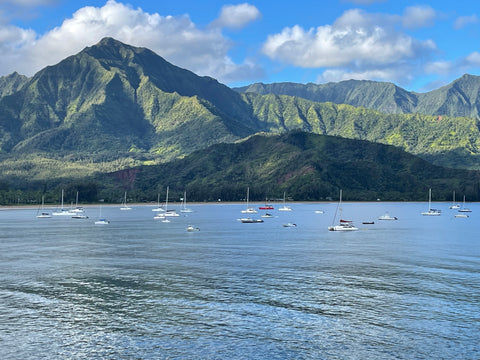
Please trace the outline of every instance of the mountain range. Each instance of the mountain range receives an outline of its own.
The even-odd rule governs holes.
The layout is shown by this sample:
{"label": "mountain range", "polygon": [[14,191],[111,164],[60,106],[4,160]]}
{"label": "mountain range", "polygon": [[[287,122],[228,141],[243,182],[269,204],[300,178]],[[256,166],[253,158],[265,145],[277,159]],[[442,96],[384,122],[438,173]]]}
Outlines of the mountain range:
{"label": "mountain range", "polygon": [[149,49],[130,46],[111,38],[104,39],[55,65],[46,67],[30,78],[15,73],[0,79],[0,164],[3,170],[0,179],[18,184],[33,181],[59,182],[146,165],[165,163],[220,143],[233,143],[258,133],[279,134],[296,130],[393,145],[437,165],[461,168],[479,169],[480,143],[477,103],[480,81],[478,77],[466,75],[447,86],[429,93],[419,94],[406,91],[392,84],[367,81],[350,81],[322,85],[306,84],[254,84],[245,88],[232,89],[209,77],[198,75],[169,63]]}
{"label": "mountain range", "polygon": [[348,104],[354,106],[377,110],[389,114],[397,114],[418,113],[428,115],[459,117],[470,117],[479,119],[480,105],[480,77],[466,74],[460,78],[447,85],[433,91],[422,93],[410,92],[392,83],[361,80],[350,80],[333,83],[320,84],[278,83],[269,84],[257,83],[242,87],[234,88],[237,92],[246,93],[287,95],[306,99],[317,102],[332,102],[336,104]]}

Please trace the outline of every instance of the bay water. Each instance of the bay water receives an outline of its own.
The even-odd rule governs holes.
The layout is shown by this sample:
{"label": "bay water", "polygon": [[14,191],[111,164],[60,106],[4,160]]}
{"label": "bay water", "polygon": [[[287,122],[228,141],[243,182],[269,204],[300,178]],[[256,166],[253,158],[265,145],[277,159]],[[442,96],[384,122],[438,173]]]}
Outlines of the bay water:
{"label": "bay water", "polygon": [[[361,230],[353,232],[329,232],[337,205],[333,203],[293,203],[291,212],[269,211],[274,216],[256,224],[240,223],[242,204],[192,204],[193,213],[184,214],[168,223],[153,219],[152,205],[135,206],[129,211],[120,211],[119,207],[103,206],[101,215],[111,221],[108,225],[94,225],[101,209],[97,207],[87,207],[88,219],[59,218],[37,219],[34,209],[0,209],[0,358],[6,359],[480,359],[480,205],[468,204],[472,211],[467,218],[455,218],[456,210],[450,210],[447,203],[434,204],[443,211],[440,217],[422,216],[426,203],[343,203],[343,216],[353,221]],[[377,220],[387,211],[398,221]],[[187,225],[198,227],[200,231],[186,232]],[[296,223],[296,227],[283,227],[288,223]]]}

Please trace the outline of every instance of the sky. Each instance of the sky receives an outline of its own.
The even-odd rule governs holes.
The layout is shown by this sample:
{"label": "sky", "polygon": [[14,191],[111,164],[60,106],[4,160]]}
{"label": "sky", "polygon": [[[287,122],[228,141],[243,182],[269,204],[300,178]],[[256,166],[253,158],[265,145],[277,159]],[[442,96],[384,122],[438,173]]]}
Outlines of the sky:
{"label": "sky", "polygon": [[397,0],[299,0],[292,1],[263,0],[243,2],[208,0],[204,1],[124,0],[82,1],[49,0],[0,0],[0,76],[8,75],[15,71],[29,77],[46,66],[55,64],[108,36],[130,45],[149,48],[169,62],[203,76],[210,76],[231,87],[246,85],[257,82],[269,83],[280,82],[315,83],[337,82],[350,79],[392,82],[410,91],[425,92],[447,84],[466,73],[480,76],[480,7],[472,5],[471,0],[418,2]]}

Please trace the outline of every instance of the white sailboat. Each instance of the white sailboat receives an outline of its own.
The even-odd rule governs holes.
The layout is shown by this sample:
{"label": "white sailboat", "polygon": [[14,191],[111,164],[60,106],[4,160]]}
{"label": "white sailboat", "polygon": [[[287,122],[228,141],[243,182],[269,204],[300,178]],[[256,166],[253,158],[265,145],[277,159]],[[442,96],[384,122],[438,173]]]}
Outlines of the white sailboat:
{"label": "white sailboat", "polygon": [[284,191],[283,202],[283,206],[278,209],[280,211],[292,211],[292,208],[291,207],[286,205],[286,194]]}
{"label": "white sailboat", "polygon": [[75,208],[71,210],[72,212],[76,213],[80,213],[80,214],[84,212],[84,208],[80,206],[78,206],[78,199],[79,193],[77,190],[76,197],[76,203]]}
{"label": "white sailboat", "polygon": [[467,212],[471,212],[473,211],[465,207],[465,196],[464,194],[463,200],[463,204],[462,208],[457,211],[460,212],[465,213]]}
{"label": "white sailboat", "polygon": [[431,206],[431,187],[429,190],[429,203],[428,210],[424,212],[421,213],[422,215],[427,216],[440,216],[441,214],[441,210],[436,209],[432,209]]}
{"label": "white sailboat", "polygon": [[76,214],[76,213],[71,211],[71,209],[65,209],[64,206],[64,191],[62,188],[61,203],[61,207],[59,210],[52,212],[52,215],[57,216],[70,216],[70,217]]}
{"label": "white sailboat", "polygon": [[100,208],[99,219],[93,223],[96,225],[105,225],[110,223],[107,219],[103,218],[102,217],[102,206],[100,206]]}
{"label": "white sailboat", "polygon": [[189,213],[193,212],[193,210],[189,208],[187,208],[186,203],[186,191],[184,191],[184,195],[182,199],[182,206],[180,212],[185,213]]}
{"label": "white sailboat", "polygon": [[170,210],[168,210],[168,200],[169,192],[169,188],[167,185],[166,199],[165,206],[165,210],[164,217],[176,217],[180,216],[174,209]]}
{"label": "white sailboat", "polygon": [[128,206],[127,207],[127,202],[126,195],[127,197],[127,192],[125,192],[124,197],[124,201],[123,199],[122,206],[121,205],[120,210],[131,210],[132,208]]}
{"label": "white sailboat", "polygon": [[40,214],[39,215],[37,210],[37,218],[50,218],[52,217],[49,213],[44,211],[44,196],[42,196],[42,203],[40,211],[41,210],[42,210]]}
{"label": "white sailboat", "polygon": [[[342,190],[340,190],[340,195],[339,202],[337,206],[333,220],[332,225],[328,227],[329,232],[330,231],[354,231],[359,230],[358,228],[353,225],[352,221],[348,220],[345,220],[341,218],[342,209],[341,205],[342,201]],[[338,225],[335,225],[336,217],[337,215],[337,211],[339,214],[340,220]]]}
{"label": "white sailboat", "polygon": [[453,200],[452,205],[448,208],[451,209],[460,209],[460,206],[457,202],[456,204],[455,195],[455,191],[453,191]]}
{"label": "white sailboat", "polygon": [[241,213],[245,213],[250,214],[257,213],[257,210],[255,208],[251,207],[249,207],[249,187],[247,187],[246,207],[246,209],[242,210]]}
{"label": "white sailboat", "polygon": [[157,207],[151,210],[154,212],[163,212],[166,210],[163,207],[163,205],[160,205],[160,194],[158,194],[157,197]]}

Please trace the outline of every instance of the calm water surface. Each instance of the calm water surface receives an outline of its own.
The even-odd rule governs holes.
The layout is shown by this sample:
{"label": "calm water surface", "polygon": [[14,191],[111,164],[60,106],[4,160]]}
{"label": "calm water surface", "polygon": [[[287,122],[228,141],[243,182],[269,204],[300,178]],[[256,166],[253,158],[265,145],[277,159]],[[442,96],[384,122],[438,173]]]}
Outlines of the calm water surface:
{"label": "calm water surface", "polygon": [[[238,221],[243,205],[191,205],[194,212],[166,223],[154,220],[151,206],[136,206],[132,211],[120,211],[118,207],[103,207],[102,212],[112,223],[102,226],[92,224],[99,214],[99,208],[87,208],[90,219],[36,219],[36,210],[0,210],[0,351],[2,359],[358,359],[480,359],[480,243],[479,228],[480,204],[468,204],[473,211],[467,219],[454,218],[455,211],[447,209],[449,204],[435,204],[444,211],[441,217],[422,217],[419,213],[427,208],[424,203],[348,203],[343,206],[345,217],[353,219],[362,230],[349,233],[327,232],[327,226],[331,225],[336,204],[292,204],[293,212],[272,211],[274,216],[261,224],[243,224]],[[386,210],[399,221],[377,221]],[[201,230],[191,233],[185,231],[190,223]],[[297,223],[295,228],[282,227],[287,222]],[[375,220],[375,225],[361,225],[366,220]]]}

